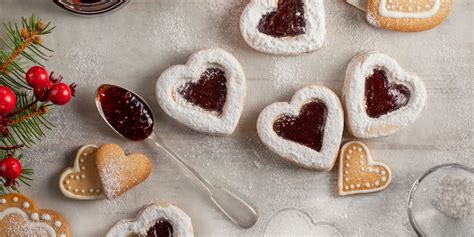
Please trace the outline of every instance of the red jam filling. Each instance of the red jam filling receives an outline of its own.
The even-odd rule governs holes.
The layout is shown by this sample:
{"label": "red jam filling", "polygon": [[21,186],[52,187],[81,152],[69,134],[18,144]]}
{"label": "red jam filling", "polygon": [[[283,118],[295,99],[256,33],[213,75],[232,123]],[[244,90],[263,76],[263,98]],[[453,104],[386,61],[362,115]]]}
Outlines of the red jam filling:
{"label": "red jam filling", "polygon": [[410,90],[405,86],[401,84],[389,83],[387,79],[386,72],[379,69],[374,69],[373,74],[366,78],[365,88],[366,106],[366,111],[369,116],[373,118],[377,118],[383,115],[387,114],[400,108],[408,104],[410,97]]}
{"label": "red jam filling", "polygon": [[208,68],[201,76],[197,82],[190,82],[179,88],[178,91],[183,97],[185,99],[191,103],[209,111],[216,112],[220,115],[222,114],[224,105],[226,100],[227,92],[225,72],[218,68]]}
{"label": "red jam filling", "polygon": [[278,0],[278,6],[276,11],[267,13],[268,14],[263,15],[258,25],[259,32],[276,37],[297,36],[305,33],[305,28],[306,24],[304,16],[304,7],[303,0]]}
{"label": "red jam filling", "polygon": [[122,135],[129,139],[136,141],[140,141],[145,139],[152,133],[154,124],[152,112],[151,113],[143,100],[126,90],[118,87],[110,86],[112,87],[107,86],[99,88],[99,100],[106,119],[113,128]]}
{"label": "red jam filling", "polygon": [[172,237],[173,235],[173,228],[171,224],[168,221],[164,220],[160,220],[154,224],[147,232],[147,237]]}
{"label": "red jam filling", "polygon": [[285,115],[279,118],[274,122],[273,127],[274,131],[281,137],[301,144],[319,152],[321,150],[326,120],[328,111],[326,105],[320,101],[316,100],[306,104],[302,107],[298,116],[293,116]]}

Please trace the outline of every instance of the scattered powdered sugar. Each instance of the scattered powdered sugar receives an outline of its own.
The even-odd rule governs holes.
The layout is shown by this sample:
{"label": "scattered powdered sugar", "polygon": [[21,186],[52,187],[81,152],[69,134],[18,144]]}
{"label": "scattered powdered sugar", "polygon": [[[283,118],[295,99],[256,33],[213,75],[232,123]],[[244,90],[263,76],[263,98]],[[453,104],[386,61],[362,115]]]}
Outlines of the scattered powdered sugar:
{"label": "scattered powdered sugar", "polygon": [[99,74],[103,71],[104,67],[104,63],[101,58],[96,49],[84,43],[79,43],[73,47],[67,52],[65,56],[69,59],[75,63],[66,64],[69,72],[74,72],[76,78],[80,80],[85,82],[93,80],[99,80]]}
{"label": "scattered powdered sugar", "polygon": [[469,216],[473,212],[474,208],[474,181],[468,177],[456,175],[446,175],[438,181],[439,186],[434,200],[433,199],[433,204],[439,211],[443,213],[447,216],[457,219],[462,218]]}
{"label": "scattered powdered sugar", "polygon": [[279,38],[264,34],[258,31],[258,25],[260,20],[264,14],[276,9],[275,3],[278,1],[252,0],[243,11],[240,21],[240,28],[243,37],[248,44],[255,49],[267,53],[281,55],[295,55],[310,52],[322,48],[325,42],[326,30],[326,24],[323,0],[304,0],[305,17],[306,25],[304,34],[293,37],[283,37]]}
{"label": "scattered powdered sugar", "polygon": [[121,162],[110,161],[105,163],[98,169],[104,193],[108,199],[112,199],[120,194],[122,190],[122,183],[126,182],[129,177],[124,177],[122,173],[122,166]]}
{"label": "scattered powdered sugar", "polygon": [[291,57],[273,57],[272,60],[272,88],[277,89],[294,90],[298,89],[301,76],[302,66],[299,62],[297,58]]}

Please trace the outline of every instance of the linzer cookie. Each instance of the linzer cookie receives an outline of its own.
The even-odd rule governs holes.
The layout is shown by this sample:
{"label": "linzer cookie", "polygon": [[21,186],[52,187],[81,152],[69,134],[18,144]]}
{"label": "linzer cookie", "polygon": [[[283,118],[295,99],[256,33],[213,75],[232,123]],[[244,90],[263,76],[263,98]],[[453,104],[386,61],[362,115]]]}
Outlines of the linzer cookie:
{"label": "linzer cookie", "polygon": [[282,55],[293,55],[305,53],[313,51],[323,47],[325,40],[326,31],[325,26],[325,16],[323,2],[322,0],[251,0],[241,15],[240,24],[240,28],[242,35],[245,40],[252,48],[266,53]]}
{"label": "linzer cookie", "polygon": [[448,16],[451,10],[453,2],[452,0],[367,0],[367,21],[371,24],[386,29],[400,31],[422,31],[431,29],[442,23]]}
{"label": "linzer cookie", "polygon": [[381,162],[375,161],[372,158],[369,150],[367,146],[360,142],[347,142],[341,149],[339,156],[339,166],[338,187],[340,195],[348,195],[353,194],[374,192],[383,190],[391,183],[391,171],[387,165]]}
{"label": "linzer cookie", "polygon": [[59,186],[62,193],[66,196],[70,198],[82,200],[92,200],[105,198],[104,197],[99,175],[96,165],[96,161],[95,157],[97,149],[96,145],[85,145],[78,150],[74,163],[74,167],[66,169],[61,175],[59,181]]}
{"label": "linzer cookie", "polygon": [[174,205],[169,203],[161,203],[157,204],[151,204],[143,208],[137,218],[133,219],[125,219],[117,222],[107,234],[107,237],[142,236],[159,236],[188,237],[194,237],[193,229],[190,217],[183,211]]}
{"label": "linzer cookie", "polygon": [[145,155],[138,153],[134,153],[126,155],[120,146],[113,144],[104,144],[96,152],[96,164],[103,189],[103,192],[107,199],[111,200],[119,196],[137,185],[147,179],[151,172],[151,162]]}
{"label": "linzer cookie", "polygon": [[326,171],[332,169],[337,156],[342,137],[344,119],[343,110],[338,97],[329,89],[322,86],[313,85],[304,88],[298,91],[293,97],[290,103],[284,102],[278,102],[270,105],[263,109],[259,116],[257,123],[257,131],[259,136],[263,143],[273,151],[282,157],[296,164],[307,168]]}
{"label": "linzer cookie", "polygon": [[70,237],[70,232],[69,227],[66,221],[59,213],[49,210],[39,209],[34,202],[34,201],[23,195],[14,193],[0,196],[0,236],[11,237],[25,237],[29,236],[42,237]]}
{"label": "linzer cookie", "polygon": [[350,62],[347,69],[343,92],[343,99],[345,106],[347,118],[346,123],[349,130],[354,136],[361,138],[371,138],[390,135],[398,131],[402,128],[414,122],[422,111],[424,107],[427,96],[426,90],[421,80],[415,75],[407,72],[399,66],[395,60],[384,54],[377,52],[366,52],[358,55]]}
{"label": "linzer cookie", "polygon": [[189,59],[186,65],[176,65],[169,68],[161,74],[156,83],[156,94],[160,105],[164,112],[183,124],[195,130],[212,134],[232,134],[237,125],[243,108],[246,88],[246,83],[244,73],[238,61],[230,54],[223,50],[218,48],[214,48],[200,51],[192,55]]}

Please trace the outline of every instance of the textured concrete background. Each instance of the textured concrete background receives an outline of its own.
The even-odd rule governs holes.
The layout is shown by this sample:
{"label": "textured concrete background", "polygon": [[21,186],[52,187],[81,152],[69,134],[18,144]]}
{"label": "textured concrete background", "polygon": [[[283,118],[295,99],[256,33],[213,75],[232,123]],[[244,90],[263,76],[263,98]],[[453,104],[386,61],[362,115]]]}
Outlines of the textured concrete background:
{"label": "textured concrete background", "polygon": [[[48,133],[48,137],[27,152],[25,162],[36,169],[35,179],[31,188],[22,187],[22,191],[37,201],[40,206],[58,210],[69,220],[74,236],[104,236],[113,223],[122,218],[134,217],[142,206],[153,201],[166,200],[176,203],[192,217],[196,236],[263,236],[265,227],[272,215],[281,208],[294,207],[310,213],[315,220],[333,223],[347,236],[414,236],[406,212],[406,197],[412,182],[426,170],[435,165],[450,162],[457,162],[474,167],[473,153],[474,115],[473,59],[474,41],[473,22],[474,0],[456,0],[452,15],[440,26],[430,31],[418,33],[405,33],[391,32],[371,27],[365,22],[363,13],[339,0],[325,1],[328,34],[326,46],[318,52],[296,57],[276,57],[253,51],[241,38],[238,28],[239,15],[248,0],[136,0],[114,14],[95,18],[81,18],[62,11],[50,1],[26,0],[0,0],[0,22],[15,21],[34,12],[43,18],[52,21],[57,28],[44,42],[56,51],[47,66],[67,79],[79,83],[79,96],[69,105],[53,112],[52,119],[58,127]],[[396,134],[389,137],[364,141],[371,147],[374,158],[384,161],[392,168],[394,179],[388,189],[379,193],[339,198],[336,193],[337,170],[329,172],[315,172],[298,168],[283,161],[264,147],[257,138],[255,125],[258,114],[269,103],[288,100],[295,91],[305,85],[316,83],[328,86],[340,96],[347,62],[361,50],[379,50],[397,59],[404,68],[421,76],[427,88],[429,98],[425,109],[416,123]],[[248,80],[246,105],[237,131],[230,137],[207,136],[186,128],[165,115],[156,103],[153,90],[156,78],[169,65],[184,63],[189,55],[198,49],[219,46],[233,53],[241,62]],[[115,136],[97,114],[93,101],[94,92],[98,85],[105,82],[114,83],[133,89],[145,97],[154,108],[158,123],[157,129],[171,147],[175,148],[189,163],[215,183],[227,185],[239,191],[256,205],[260,214],[260,219],[256,226],[248,230],[239,229],[227,220],[211,203],[203,191],[161,151],[155,150],[151,144],[126,142]],[[152,176],[143,184],[114,201],[75,201],[63,197],[57,186],[59,174],[65,166],[71,165],[77,148],[84,144],[99,144],[105,142],[122,144],[127,150],[144,152],[152,158],[154,166]],[[306,228],[307,223],[293,221],[291,225]],[[346,133],[343,140],[354,139]]]}

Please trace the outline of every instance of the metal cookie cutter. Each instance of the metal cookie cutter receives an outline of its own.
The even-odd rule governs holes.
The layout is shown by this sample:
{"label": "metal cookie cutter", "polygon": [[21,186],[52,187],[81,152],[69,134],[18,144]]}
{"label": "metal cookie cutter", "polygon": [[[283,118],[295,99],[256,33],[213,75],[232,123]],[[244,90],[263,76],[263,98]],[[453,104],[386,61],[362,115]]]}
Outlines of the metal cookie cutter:
{"label": "metal cookie cutter", "polygon": [[122,7],[127,4],[131,0],[53,0],[54,4],[55,3],[64,9],[75,14],[86,16],[93,16],[105,14],[110,13]]}
{"label": "metal cookie cutter", "polygon": [[347,3],[360,10],[364,12],[366,12],[366,0],[346,0]]}

